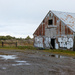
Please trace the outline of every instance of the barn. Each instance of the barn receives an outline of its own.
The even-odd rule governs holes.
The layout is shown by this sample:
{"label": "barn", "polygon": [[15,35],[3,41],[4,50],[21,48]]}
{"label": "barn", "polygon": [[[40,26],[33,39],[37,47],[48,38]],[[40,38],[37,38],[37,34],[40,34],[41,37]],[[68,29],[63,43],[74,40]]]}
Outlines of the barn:
{"label": "barn", "polygon": [[58,11],[54,11],[50,10],[41,23],[38,27],[33,34],[34,38],[34,47],[44,48],[48,49],[52,48],[50,49],[69,49],[74,51],[75,49],[75,13],[64,12]]}

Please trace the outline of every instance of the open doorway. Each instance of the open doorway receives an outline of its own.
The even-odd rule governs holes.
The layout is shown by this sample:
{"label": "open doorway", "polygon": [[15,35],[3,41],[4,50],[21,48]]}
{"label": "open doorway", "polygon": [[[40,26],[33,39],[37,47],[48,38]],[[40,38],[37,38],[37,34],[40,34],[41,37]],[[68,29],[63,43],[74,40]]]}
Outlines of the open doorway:
{"label": "open doorway", "polygon": [[51,41],[52,48],[55,49],[55,39],[52,38]]}

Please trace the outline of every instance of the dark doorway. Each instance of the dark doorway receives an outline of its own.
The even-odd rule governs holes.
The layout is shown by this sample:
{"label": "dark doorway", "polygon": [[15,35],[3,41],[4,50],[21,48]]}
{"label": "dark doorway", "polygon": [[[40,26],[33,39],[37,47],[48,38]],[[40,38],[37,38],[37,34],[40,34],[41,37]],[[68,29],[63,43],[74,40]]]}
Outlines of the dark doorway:
{"label": "dark doorway", "polygon": [[51,44],[53,49],[55,49],[55,39],[51,39]]}

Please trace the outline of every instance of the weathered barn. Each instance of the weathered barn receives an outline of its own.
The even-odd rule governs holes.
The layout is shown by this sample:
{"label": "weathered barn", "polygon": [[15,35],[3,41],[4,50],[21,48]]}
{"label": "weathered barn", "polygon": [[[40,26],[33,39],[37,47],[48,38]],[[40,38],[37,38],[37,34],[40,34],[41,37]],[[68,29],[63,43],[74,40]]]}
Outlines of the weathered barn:
{"label": "weathered barn", "polygon": [[60,48],[64,49],[68,49],[75,50],[75,13],[62,12],[58,11],[49,11],[48,13],[43,20],[36,30],[33,35],[34,37],[34,45],[35,47],[46,48],[51,48],[60,49]]}

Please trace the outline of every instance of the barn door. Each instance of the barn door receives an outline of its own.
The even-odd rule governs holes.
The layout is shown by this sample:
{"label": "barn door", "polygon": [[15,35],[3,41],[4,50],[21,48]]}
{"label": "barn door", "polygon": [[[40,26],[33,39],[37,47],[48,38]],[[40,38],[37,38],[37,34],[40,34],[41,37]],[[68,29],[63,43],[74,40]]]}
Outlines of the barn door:
{"label": "barn door", "polygon": [[51,40],[51,45],[54,50],[55,48],[55,39],[53,37]]}

